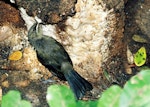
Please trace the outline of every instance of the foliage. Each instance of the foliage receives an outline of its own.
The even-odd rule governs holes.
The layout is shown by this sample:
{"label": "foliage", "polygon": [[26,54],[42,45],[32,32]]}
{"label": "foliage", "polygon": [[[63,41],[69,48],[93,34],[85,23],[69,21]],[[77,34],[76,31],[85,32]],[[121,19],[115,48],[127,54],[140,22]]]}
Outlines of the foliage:
{"label": "foliage", "polygon": [[31,104],[28,102],[24,100],[21,100],[21,96],[19,92],[18,91],[14,91],[12,90],[10,91],[5,95],[2,97],[2,100],[1,107],[31,107]]}
{"label": "foliage", "polygon": [[115,86],[112,86],[103,93],[101,98],[99,100],[98,107],[119,107],[119,101],[120,95],[122,91],[122,90],[119,86],[113,85]]}
{"label": "foliage", "polygon": [[63,107],[75,107],[76,105],[75,98],[73,94],[70,89],[65,86],[62,86],[54,85],[49,87],[48,87],[46,99],[47,99],[48,103],[51,107],[60,107],[61,104],[62,106]]}
{"label": "foliage", "polygon": [[61,104],[61,107],[96,107],[97,101],[80,101],[82,100],[77,101],[74,96],[74,95],[71,90],[67,87],[66,86],[52,85],[54,86],[50,86],[47,91],[47,97],[46,95],[47,101],[50,107],[60,107]]}
{"label": "foliage", "polygon": [[[93,101],[92,100],[86,101],[79,100],[79,101],[76,100],[73,93],[72,92],[69,88],[65,86],[53,85],[49,87],[48,86],[47,94],[46,98],[48,103],[50,107],[93,107],[150,107],[150,83],[150,70],[143,70],[138,74],[130,79],[125,85],[123,89],[116,85],[112,86],[102,93],[102,95],[100,99]],[[20,94],[18,91],[9,91],[7,94],[2,97],[2,107],[31,107],[30,103],[21,99]]]}
{"label": "foliage", "polygon": [[149,92],[150,88],[150,70],[143,70],[145,71],[141,72],[135,76],[131,78],[131,80],[126,83],[124,87],[122,94],[121,92],[120,103],[120,107],[150,107],[150,90]]}
{"label": "foliage", "polygon": [[[58,107],[60,103],[61,105],[62,103],[63,107],[150,107],[150,97],[149,99],[150,93],[149,91],[150,87],[150,70],[144,70],[140,72],[140,73],[133,77],[126,83],[123,89],[122,89],[118,86],[111,86],[110,88],[103,92],[103,93],[100,99],[96,101],[75,101],[73,95],[68,88],[63,87],[65,86],[60,86],[54,85],[56,86],[51,86],[48,91],[48,95],[51,96],[51,99],[57,99],[55,100],[51,100],[47,99],[48,102],[51,107]],[[69,101],[69,102],[71,101],[73,105],[71,105],[65,104]],[[52,91],[54,90],[59,90],[59,96],[64,96],[62,97],[58,97],[58,91]],[[55,106],[54,104],[55,102]],[[69,99],[66,99],[67,98]]]}

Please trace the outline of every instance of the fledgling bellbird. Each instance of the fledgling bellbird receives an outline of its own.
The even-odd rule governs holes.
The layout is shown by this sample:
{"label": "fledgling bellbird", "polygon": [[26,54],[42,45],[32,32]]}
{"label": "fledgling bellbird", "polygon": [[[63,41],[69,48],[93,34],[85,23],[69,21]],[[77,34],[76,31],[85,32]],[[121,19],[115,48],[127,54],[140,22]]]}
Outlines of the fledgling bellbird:
{"label": "fledgling bellbird", "polygon": [[55,75],[58,77],[63,80],[67,80],[77,99],[80,99],[85,95],[86,91],[89,91],[93,89],[92,85],[86,80],[82,77],[73,69],[73,65],[71,60],[68,54],[65,50],[63,46],[58,42],[54,39],[54,38],[43,35],[42,29],[42,25],[37,23],[35,23],[30,29],[28,33],[28,38],[30,43],[35,49],[37,53],[38,60],[47,68],[51,71],[53,72],[51,73]]}

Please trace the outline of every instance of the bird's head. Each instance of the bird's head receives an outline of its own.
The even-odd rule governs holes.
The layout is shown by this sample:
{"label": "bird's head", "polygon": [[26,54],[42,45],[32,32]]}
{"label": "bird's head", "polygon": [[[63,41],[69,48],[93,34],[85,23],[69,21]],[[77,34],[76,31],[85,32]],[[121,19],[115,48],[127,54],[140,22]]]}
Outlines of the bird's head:
{"label": "bird's head", "polygon": [[37,39],[41,37],[42,37],[43,32],[42,31],[42,24],[40,24],[36,22],[37,23],[33,24],[33,26],[29,29],[28,36],[29,40],[32,39]]}

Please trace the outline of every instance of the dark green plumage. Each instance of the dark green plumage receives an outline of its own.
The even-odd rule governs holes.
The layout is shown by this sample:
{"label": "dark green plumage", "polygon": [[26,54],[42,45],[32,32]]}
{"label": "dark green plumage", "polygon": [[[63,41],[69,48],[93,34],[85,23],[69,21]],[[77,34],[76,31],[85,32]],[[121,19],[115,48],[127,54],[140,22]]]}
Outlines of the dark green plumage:
{"label": "dark green plumage", "polygon": [[73,68],[72,62],[68,54],[65,50],[61,44],[51,37],[50,37],[43,35],[41,27],[41,25],[36,23],[30,28],[28,35],[29,41],[32,46],[36,49],[38,60],[39,58],[39,61],[55,75],[61,79],[66,80],[67,80],[77,99],[78,99],[82,98],[84,94],[88,91],[92,90],[92,85],[78,74]]}

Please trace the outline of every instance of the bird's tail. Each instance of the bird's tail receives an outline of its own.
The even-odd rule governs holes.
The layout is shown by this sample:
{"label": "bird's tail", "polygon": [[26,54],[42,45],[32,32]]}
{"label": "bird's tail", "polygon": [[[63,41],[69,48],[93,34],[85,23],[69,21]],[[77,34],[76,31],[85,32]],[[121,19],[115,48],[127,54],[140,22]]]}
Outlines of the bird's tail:
{"label": "bird's tail", "polygon": [[65,77],[69,84],[71,89],[72,89],[77,99],[80,99],[85,95],[86,91],[89,91],[93,89],[92,85],[86,80],[77,73],[77,72],[73,70],[65,74]]}

